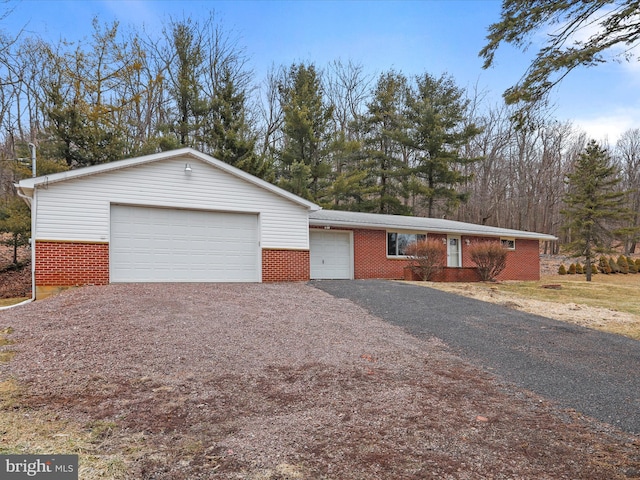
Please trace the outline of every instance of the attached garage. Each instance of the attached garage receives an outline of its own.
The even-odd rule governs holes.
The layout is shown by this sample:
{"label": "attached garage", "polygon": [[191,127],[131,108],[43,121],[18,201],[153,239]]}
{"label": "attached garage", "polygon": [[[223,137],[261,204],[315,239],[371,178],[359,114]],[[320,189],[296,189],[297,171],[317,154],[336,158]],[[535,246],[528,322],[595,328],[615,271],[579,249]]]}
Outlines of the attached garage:
{"label": "attached garage", "polygon": [[353,257],[352,232],[348,231],[316,229],[310,229],[310,275],[312,279],[353,279]]}
{"label": "attached garage", "polygon": [[320,208],[315,204],[198,151],[186,148],[22,180],[17,187],[20,193],[31,206],[35,295],[41,299],[67,286],[102,285],[114,282],[227,282],[304,281],[309,279],[309,212]]}
{"label": "attached garage", "polygon": [[125,205],[112,205],[110,224],[110,282],[260,282],[260,257],[258,223],[258,216],[254,214],[241,214],[181,209],[155,208]]}

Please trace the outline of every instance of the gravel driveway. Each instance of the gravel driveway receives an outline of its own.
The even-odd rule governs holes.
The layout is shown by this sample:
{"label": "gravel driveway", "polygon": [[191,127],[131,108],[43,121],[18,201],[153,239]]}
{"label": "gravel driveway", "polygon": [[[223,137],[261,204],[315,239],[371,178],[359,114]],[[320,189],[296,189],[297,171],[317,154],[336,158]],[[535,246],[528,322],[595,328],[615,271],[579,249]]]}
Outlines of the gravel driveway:
{"label": "gravel driveway", "polygon": [[317,281],[313,285],[337,297],[351,300],[390,323],[404,328],[407,332],[420,337],[438,337],[459,355],[517,385],[553,400],[563,407],[573,409],[632,433],[640,433],[640,342],[624,337],[597,331],[514,310],[504,307],[428,288],[395,282],[374,281]]}
{"label": "gravel driveway", "polygon": [[[16,353],[8,362],[0,362],[0,453],[79,453],[82,480],[209,480],[371,480],[501,480],[627,480],[640,478],[640,438],[584,416],[558,409],[539,396],[496,382],[494,377],[459,357],[417,322],[414,330],[431,338],[421,338],[371,314],[353,302],[301,283],[283,284],[120,284],[76,289],[0,313],[0,329],[11,341],[0,348]],[[427,312],[458,329],[458,337],[471,337],[469,327],[451,319],[464,318],[487,328],[489,313],[455,314],[454,308],[479,312],[483,305],[468,304],[454,296],[389,282],[329,282],[316,285],[380,303],[380,316],[394,318],[407,329]],[[17,393],[7,400],[1,388],[15,383]],[[479,347],[487,341],[475,333]]]}

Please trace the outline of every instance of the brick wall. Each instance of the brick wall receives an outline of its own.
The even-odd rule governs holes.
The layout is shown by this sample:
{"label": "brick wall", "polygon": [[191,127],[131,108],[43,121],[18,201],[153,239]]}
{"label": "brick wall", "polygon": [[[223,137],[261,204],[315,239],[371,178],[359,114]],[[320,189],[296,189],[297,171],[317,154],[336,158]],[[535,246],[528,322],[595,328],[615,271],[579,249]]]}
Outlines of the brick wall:
{"label": "brick wall", "polygon": [[404,274],[404,268],[407,264],[407,259],[396,259],[388,258],[386,254],[386,231],[382,230],[375,230],[357,229],[353,231],[354,240],[354,277],[357,279],[380,278],[393,279],[402,279]]}
{"label": "brick wall", "polygon": [[540,248],[538,240],[534,240],[516,239],[515,243],[516,249],[508,252],[507,257],[507,266],[503,272],[498,276],[498,280],[540,280]]}
{"label": "brick wall", "polygon": [[109,283],[109,243],[95,243],[36,241],[35,280],[36,286],[64,286],[87,285],[104,285]]}
{"label": "brick wall", "polygon": [[[406,259],[398,259],[388,258],[386,254],[386,230],[377,230],[355,229],[354,234],[354,273],[356,279],[378,278],[397,279],[404,279],[404,268],[408,263]],[[539,240],[530,240],[516,239],[516,249],[507,253],[507,268],[498,276],[498,280],[540,280]],[[469,255],[467,241],[471,242],[480,241],[500,241],[495,238],[483,238],[468,236],[461,236],[462,258],[462,267],[476,267]],[[475,276],[464,268],[459,272],[450,271],[444,272],[435,281],[473,281]],[[428,234],[428,238],[446,238],[446,235]],[[461,276],[465,280],[460,280]]]}
{"label": "brick wall", "polygon": [[307,281],[310,279],[310,259],[309,250],[262,249],[262,282],[276,282]]}
{"label": "brick wall", "polygon": [[[515,250],[509,250],[507,253],[507,267],[498,275],[497,280],[540,280],[540,261],[539,240],[515,239]],[[484,238],[474,237],[463,237],[463,266],[475,266],[468,253],[468,248],[465,244],[464,238],[468,238],[471,242],[478,241],[486,241],[499,242],[499,239],[488,237]]]}

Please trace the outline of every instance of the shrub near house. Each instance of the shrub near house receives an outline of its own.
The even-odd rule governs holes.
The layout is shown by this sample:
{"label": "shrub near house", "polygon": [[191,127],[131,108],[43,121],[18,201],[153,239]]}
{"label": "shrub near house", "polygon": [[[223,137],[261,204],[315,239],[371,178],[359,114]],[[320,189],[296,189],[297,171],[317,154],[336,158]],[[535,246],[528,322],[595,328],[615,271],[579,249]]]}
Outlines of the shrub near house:
{"label": "shrub near house", "polygon": [[507,252],[498,242],[478,242],[471,245],[469,252],[472,260],[477,266],[478,272],[482,281],[492,281],[506,268]]}
{"label": "shrub near house", "polygon": [[441,271],[446,264],[446,257],[447,253],[446,246],[440,240],[432,239],[421,240],[411,244],[407,247],[405,252],[409,260],[409,265],[423,280],[427,281],[431,280],[434,274]]}

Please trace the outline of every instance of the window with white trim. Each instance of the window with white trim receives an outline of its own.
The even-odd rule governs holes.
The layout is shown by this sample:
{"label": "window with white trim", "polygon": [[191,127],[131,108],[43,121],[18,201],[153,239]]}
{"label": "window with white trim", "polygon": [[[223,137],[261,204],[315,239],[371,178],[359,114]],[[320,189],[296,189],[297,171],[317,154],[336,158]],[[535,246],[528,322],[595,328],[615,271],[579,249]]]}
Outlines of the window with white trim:
{"label": "window with white trim", "polygon": [[501,243],[501,246],[506,249],[509,250],[515,250],[515,239],[513,238],[502,238],[500,239]]}
{"label": "window with white trim", "polygon": [[412,244],[426,239],[426,234],[405,233],[397,232],[387,232],[387,255],[392,257],[395,256],[405,256],[407,247]]}

